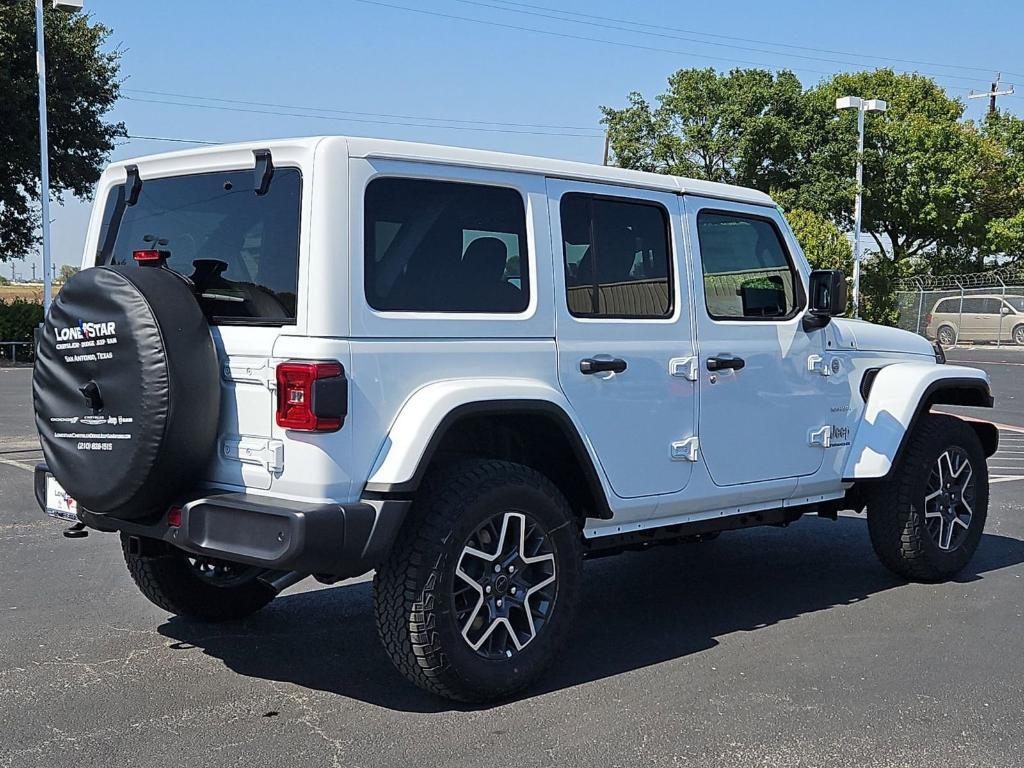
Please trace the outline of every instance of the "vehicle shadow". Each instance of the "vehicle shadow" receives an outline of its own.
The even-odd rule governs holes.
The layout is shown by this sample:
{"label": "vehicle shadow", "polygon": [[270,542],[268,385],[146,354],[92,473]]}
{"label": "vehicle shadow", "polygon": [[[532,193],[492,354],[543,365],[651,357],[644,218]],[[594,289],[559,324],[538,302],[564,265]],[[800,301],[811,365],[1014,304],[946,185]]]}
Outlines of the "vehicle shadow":
{"label": "vehicle shadow", "polygon": [[[769,528],[727,533],[712,542],[659,547],[646,552],[587,561],[579,617],[566,647],[542,682],[518,697],[528,698],[704,651],[731,633],[752,631],[800,616],[862,601],[905,583],[885,570],[873,557],[863,519],[842,517],[835,522],[809,517],[784,530]],[[469,709],[422,692],[398,675],[380,646],[374,626],[369,583],[362,582],[280,597],[253,618],[232,624],[206,625],[175,618],[158,627],[160,634],[177,641],[171,648],[198,648],[239,674],[330,692],[399,711],[428,712]],[[974,581],[987,573],[1024,562],[1024,541],[987,533],[977,553],[958,581]]]}

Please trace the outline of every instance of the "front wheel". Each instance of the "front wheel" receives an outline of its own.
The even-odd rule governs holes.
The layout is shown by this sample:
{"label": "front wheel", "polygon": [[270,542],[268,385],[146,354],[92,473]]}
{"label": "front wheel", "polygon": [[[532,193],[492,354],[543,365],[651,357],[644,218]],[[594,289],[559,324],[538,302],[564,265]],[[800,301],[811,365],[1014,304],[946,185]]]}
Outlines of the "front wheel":
{"label": "front wheel", "polygon": [[1012,335],[1013,341],[1018,345],[1024,345],[1024,323],[1014,328]]}
{"label": "front wheel", "polygon": [[989,494],[988,471],[984,451],[976,432],[960,418],[928,413],[919,422],[891,479],[873,490],[868,506],[868,526],[873,547],[882,563],[899,575],[912,580],[937,581],[950,577],[962,569],[973,555],[980,541],[986,520]]}
{"label": "front wheel", "polygon": [[387,561],[377,571],[373,584],[377,625],[384,647],[400,672],[419,687],[446,698],[476,702],[508,697],[534,680],[551,663],[571,625],[578,598],[581,575],[580,532],[566,499],[547,477],[527,467],[509,462],[480,460],[461,463],[428,480]]}
{"label": "front wheel", "polygon": [[159,553],[142,555],[131,552],[128,536],[122,534],[122,551],[132,578],[144,596],[157,606],[171,613],[210,622],[225,621],[243,618],[261,609],[275,597],[275,592],[256,578],[262,570],[257,568],[194,555],[169,547]]}

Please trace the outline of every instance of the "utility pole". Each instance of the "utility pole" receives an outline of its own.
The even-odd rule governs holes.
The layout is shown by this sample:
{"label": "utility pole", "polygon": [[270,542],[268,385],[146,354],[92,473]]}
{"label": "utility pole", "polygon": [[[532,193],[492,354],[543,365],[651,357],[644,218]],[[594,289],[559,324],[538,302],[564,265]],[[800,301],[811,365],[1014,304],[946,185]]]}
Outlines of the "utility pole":
{"label": "utility pole", "polygon": [[608,131],[605,132],[604,141],[603,165],[607,167],[609,160],[610,139]]}
{"label": "utility pole", "polygon": [[976,92],[972,90],[968,97],[970,99],[985,98],[989,98],[989,114],[996,113],[996,100],[998,96],[1006,96],[1014,94],[1014,86],[1011,84],[1006,90],[999,90],[1001,78],[1001,73],[997,73],[995,78],[990,87],[990,90],[986,92]]}
{"label": "utility pole", "polygon": [[36,265],[33,261],[32,266],[32,282],[34,283],[36,280]]}

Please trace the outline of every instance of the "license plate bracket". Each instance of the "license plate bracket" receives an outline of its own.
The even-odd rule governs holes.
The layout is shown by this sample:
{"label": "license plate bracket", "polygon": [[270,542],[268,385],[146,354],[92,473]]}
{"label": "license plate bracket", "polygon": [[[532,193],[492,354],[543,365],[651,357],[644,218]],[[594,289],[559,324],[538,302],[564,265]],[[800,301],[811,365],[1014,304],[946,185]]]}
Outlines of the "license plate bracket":
{"label": "license plate bracket", "polygon": [[61,520],[75,523],[79,522],[77,502],[68,494],[52,475],[46,475],[46,504],[45,511],[48,516]]}

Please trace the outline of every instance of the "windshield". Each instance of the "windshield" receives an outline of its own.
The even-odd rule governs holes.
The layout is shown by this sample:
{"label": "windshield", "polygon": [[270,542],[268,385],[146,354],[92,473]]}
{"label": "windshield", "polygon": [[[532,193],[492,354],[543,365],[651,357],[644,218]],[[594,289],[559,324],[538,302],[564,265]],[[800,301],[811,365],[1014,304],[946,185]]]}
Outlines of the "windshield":
{"label": "windshield", "polygon": [[221,172],[144,180],[136,204],[126,205],[124,184],[111,190],[106,201],[96,261],[96,265],[135,265],[133,251],[156,248],[170,253],[166,266],[194,281],[197,297],[208,319],[214,323],[250,323],[278,325],[295,323],[298,268],[301,174],[294,168],[277,168],[265,194],[255,194],[253,170]]}

